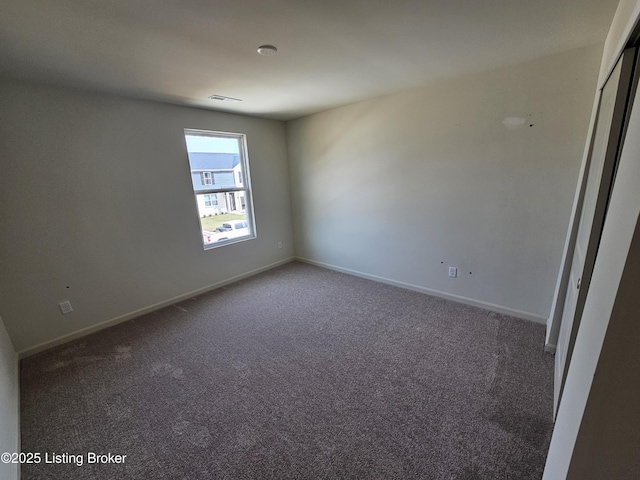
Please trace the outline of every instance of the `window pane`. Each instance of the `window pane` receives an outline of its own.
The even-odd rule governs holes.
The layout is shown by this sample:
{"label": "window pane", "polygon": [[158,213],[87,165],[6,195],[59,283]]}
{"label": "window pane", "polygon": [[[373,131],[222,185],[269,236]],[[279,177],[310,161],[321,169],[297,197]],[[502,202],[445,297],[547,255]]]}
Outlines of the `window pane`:
{"label": "window pane", "polygon": [[255,238],[255,229],[253,221],[250,187],[247,174],[248,164],[243,135],[190,130],[185,130],[186,141],[193,188],[201,224],[203,243],[206,249],[239,239]]}

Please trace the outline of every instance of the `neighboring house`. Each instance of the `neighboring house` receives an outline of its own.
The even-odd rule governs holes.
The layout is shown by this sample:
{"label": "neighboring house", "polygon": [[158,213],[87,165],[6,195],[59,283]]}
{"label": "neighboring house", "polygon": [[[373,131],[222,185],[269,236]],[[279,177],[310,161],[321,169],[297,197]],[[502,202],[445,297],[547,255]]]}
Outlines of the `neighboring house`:
{"label": "neighboring house", "polygon": [[[239,154],[224,153],[188,152],[189,157],[193,187],[196,194],[198,208],[200,217],[232,212],[244,212],[246,208],[246,199],[243,191],[236,192],[230,191],[237,187],[243,187],[243,180]],[[216,193],[212,190],[221,190]]]}

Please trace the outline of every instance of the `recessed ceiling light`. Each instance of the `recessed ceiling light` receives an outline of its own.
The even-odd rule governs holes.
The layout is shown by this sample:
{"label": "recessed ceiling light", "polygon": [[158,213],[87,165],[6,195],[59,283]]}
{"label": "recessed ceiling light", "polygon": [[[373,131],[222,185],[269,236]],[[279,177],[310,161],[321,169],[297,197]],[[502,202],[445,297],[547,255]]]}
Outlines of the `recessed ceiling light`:
{"label": "recessed ceiling light", "polygon": [[257,50],[258,53],[265,56],[269,56],[273,55],[277,52],[277,48],[275,46],[271,45],[261,45]]}
{"label": "recessed ceiling light", "polygon": [[236,98],[219,95],[215,94],[208,97],[209,99],[214,100],[229,102],[240,102],[243,100]]}

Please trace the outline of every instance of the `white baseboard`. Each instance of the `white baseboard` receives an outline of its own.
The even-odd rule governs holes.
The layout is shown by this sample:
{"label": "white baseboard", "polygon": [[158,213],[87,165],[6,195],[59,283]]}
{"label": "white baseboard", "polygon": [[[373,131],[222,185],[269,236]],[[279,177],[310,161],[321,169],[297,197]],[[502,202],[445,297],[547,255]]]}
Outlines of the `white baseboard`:
{"label": "white baseboard", "polygon": [[359,277],[402,288],[419,292],[473,306],[503,314],[508,315],[546,325],[548,319],[539,315],[502,306],[462,296],[439,291],[416,285],[383,277],[353,270],[297,256],[295,260]]}
{"label": "white baseboard", "polygon": [[234,276],[199,289],[182,294],[164,301],[153,304],[119,316],[61,336],[56,338],[25,349],[17,353],[20,359],[33,355],[70,341],[96,332],[165,307],[205,293],[285,264],[295,260],[294,256],[235,276]]}
{"label": "white baseboard", "polygon": [[555,354],[557,346],[554,344],[547,343],[544,348],[545,352],[553,354]]}

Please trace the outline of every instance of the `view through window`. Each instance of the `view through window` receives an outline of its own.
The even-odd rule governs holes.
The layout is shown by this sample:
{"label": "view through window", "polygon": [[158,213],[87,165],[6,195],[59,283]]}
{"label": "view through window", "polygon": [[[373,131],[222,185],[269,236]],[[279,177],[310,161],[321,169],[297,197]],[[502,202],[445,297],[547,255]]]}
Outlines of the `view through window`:
{"label": "view through window", "polygon": [[251,196],[249,181],[245,136],[241,134],[185,129],[185,135],[192,182],[201,225],[203,245],[207,249],[246,239],[255,238],[255,227],[253,219]]}

